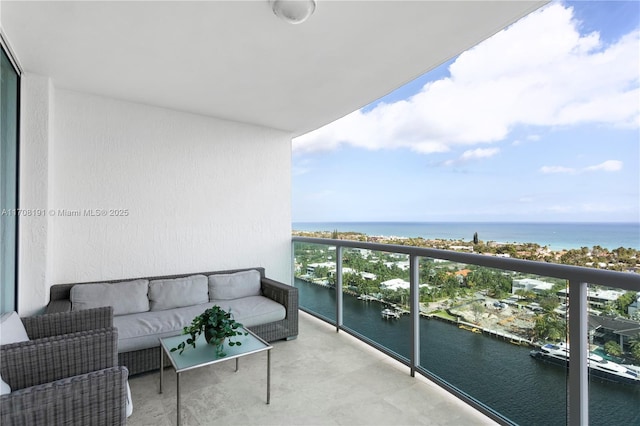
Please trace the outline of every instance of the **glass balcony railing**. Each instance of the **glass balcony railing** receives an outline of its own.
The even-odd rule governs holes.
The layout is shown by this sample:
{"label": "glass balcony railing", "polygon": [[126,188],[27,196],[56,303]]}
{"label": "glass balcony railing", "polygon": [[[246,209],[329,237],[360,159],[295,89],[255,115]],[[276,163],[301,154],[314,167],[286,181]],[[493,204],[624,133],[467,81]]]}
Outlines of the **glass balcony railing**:
{"label": "glass balcony railing", "polygon": [[[329,239],[293,237],[295,285],[300,289],[300,305],[302,309],[361,339],[407,365],[411,375],[422,374],[500,423],[560,425],[569,424],[640,424],[640,306],[636,306],[640,284],[640,274],[635,274],[415,247]],[[628,312],[625,319],[620,318],[619,312]]]}

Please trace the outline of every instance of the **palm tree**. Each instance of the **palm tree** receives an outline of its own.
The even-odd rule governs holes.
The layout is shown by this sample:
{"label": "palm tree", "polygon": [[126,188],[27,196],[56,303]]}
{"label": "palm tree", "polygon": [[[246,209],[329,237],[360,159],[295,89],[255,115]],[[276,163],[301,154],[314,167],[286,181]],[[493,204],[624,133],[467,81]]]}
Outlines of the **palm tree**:
{"label": "palm tree", "polygon": [[545,313],[536,317],[534,328],[534,337],[540,340],[545,340],[558,341],[565,340],[567,331],[566,324],[563,320],[559,319],[552,313]]}
{"label": "palm tree", "polygon": [[640,334],[639,332],[636,336],[630,339],[630,345],[631,353],[635,359],[636,358],[639,362],[640,360]]}

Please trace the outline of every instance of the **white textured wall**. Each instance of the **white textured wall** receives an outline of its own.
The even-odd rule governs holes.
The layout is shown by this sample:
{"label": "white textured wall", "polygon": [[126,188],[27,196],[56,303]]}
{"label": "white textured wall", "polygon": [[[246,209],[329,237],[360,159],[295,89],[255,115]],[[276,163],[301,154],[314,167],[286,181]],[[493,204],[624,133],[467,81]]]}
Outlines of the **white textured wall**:
{"label": "white textured wall", "polygon": [[[45,283],[34,284],[39,293],[36,299],[22,293],[26,306],[45,305],[41,295],[51,284],[214,270],[264,265],[270,277],[290,284],[291,268],[290,135],[281,131],[56,89],[53,104],[53,135],[49,142],[48,169],[48,209],[56,212],[49,218],[47,260],[51,270]],[[109,216],[112,208],[128,211],[128,216]],[[108,216],[87,216],[88,211],[107,210]],[[62,212],[78,212],[81,216],[64,216]]]}
{"label": "white textured wall", "polygon": [[18,311],[22,316],[40,313],[48,301],[48,284],[50,273],[50,227],[52,220],[48,215],[49,202],[50,158],[49,150],[52,133],[52,107],[54,90],[49,78],[26,73],[21,76],[19,187],[19,205],[21,209],[32,214],[19,217],[18,244]]}

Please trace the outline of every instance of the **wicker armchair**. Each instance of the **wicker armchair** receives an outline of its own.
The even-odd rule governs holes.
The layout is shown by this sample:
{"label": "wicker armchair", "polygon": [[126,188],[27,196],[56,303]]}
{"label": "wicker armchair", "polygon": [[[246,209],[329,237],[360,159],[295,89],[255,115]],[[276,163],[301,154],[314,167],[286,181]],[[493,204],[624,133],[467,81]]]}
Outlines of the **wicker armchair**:
{"label": "wicker armchair", "polygon": [[126,423],[126,385],[128,374],[127,368],[117,366],[117,329],[112,326],[112,308],[108,307],[75,312],[37,316],[22,319],[31,341],[0,345],[0,375],[11,387],[12,393],[0,396],[0,424],[7,425],[117,425]]}

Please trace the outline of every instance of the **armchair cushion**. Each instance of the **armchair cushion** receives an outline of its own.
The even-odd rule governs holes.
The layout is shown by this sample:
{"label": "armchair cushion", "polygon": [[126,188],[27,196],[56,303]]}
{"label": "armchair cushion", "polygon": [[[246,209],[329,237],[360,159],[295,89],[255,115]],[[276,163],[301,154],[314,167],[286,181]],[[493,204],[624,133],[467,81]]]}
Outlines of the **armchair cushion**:
{"label": "armchair cushion", "polygon": [[2,314],[0,318],[0,345],[10,344],[12,343],[28,341],[29,339],[25,328],[18,314],[14,311],[9,313]]}

